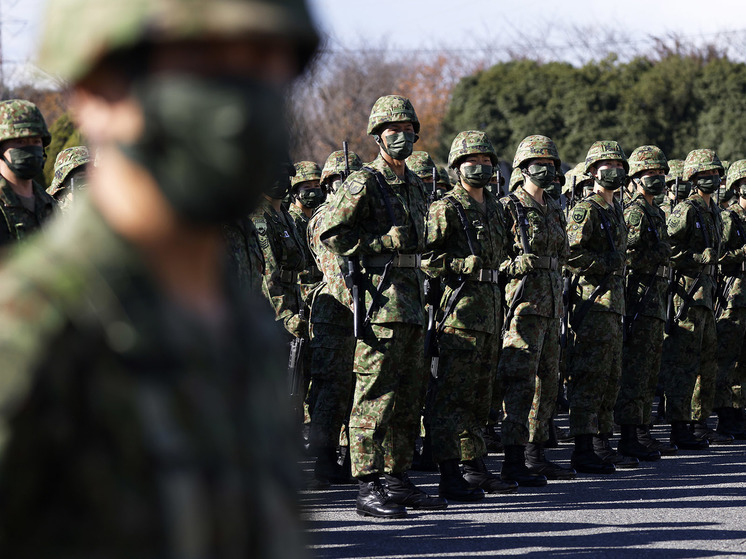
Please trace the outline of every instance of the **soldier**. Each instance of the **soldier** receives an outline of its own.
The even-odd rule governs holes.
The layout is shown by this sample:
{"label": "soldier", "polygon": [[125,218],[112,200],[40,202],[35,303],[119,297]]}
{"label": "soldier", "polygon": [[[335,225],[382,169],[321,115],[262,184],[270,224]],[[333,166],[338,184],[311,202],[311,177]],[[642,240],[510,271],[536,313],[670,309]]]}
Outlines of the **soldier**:
{"label": "soldier", "polygon": [[504,196],[503,188],[505,184],[505,180],[504,176],[500,172],[499,167],[496,167],[493,175],[489,183],[485,188],[494,196],[499,199]]}
{"label": "soldier", "polygon": [[740,160],[733,163],[728,170],[726,187],[738,193],[738,203],[721,213],[723,228],[722,255],[720,259],[721,272],[719,280],[718,298],[715,302],[716,308],[718,349],[717,353],[718,371],[714,407],[718,415],[717,432],[741,440],[746,439],[743,402],[736,397],[732,387],[746,383],[746,342],[746,287],[744,283],[744,272],[746,268],[746,160]]}
{"label": "soldier", "polygon": [[57,205],[54,199],[33,179],[42,173],[44,162],[44,151],[52,139],[41,112],[31,101],[16,99],[0,102],[0,213],[2,217],[0,221],[0,246],[5,246],[25,238],[40,227],[52,214]]}
{"label": "soldier", "polygon": [[435,193],[433,196],[433,171],[435,168],[437,177],[437,170],[433,161],[429,154],[423,151],[415,151],[407,158],[406,163],[407,167],[421,179],[424,185],[428,199],[432,200],[441,198],[440,193],[437,188],[437,180],[435,186]]}
{"label": "soldier", "polygon": [[562,282],[561,271],[568,258],[568,249],[565,218],[559,205],[544,192],[553,184],[561,163],[555,143],[546,136],[534,135],[526,138],[519,144],[513,162],[512,184],[518,185],[508,197],[502,198],[510,240],[507,246],[508,258],[500,268],[510,280],[506,288],[507,313],[502,336],[502,351],[497,373],[500,386],[504,393],[505,416],[502,423],[502,437],[505,448],[505,458],[501,472],[501,479],[515,481],[524,486],[544,486],[548,479],[573,479],[577,473],[572,469],[562,467],[545,458],[544,447],[549,438],[549,420],[553,414],[558,391],[559,369],[559,320],[562,313]]}
{"label": "soldier", "polygon": [[48,24],[44,33],[40,61],[42,68],[72,84],[71,111],[99,159],[89,175],[89,195],[72,207],[68,219],[55,220],[47,234],[30,241],[3,269],[0,284],[0,353],[3,357],[0,414],[3,435],[0,464],[0,555],[4,557],[295,557],[304,554],[294,507],[293,456],[288,454],[287,407],[281,392],[284,381],[272,356],[278,349],[260,309],[245,299],[225,272],[221,223],[247,214],[259,195],[257,185],[270,181],[285,149],[282,91],[310,58],[318,41],[304,4],[223,0],[116,2],[54,0],[48,3]]}
{"label": "soldier", "polygon": [[655,461],[663,454],[675,454],[677,448],[654,439],[650,434],[649,426],[652,422],[652,407],[658,380],[663,342],[667,285],[671,247],[668,240],[664,213],[654,204],[654,197],[665,193],[665,174],[670,170],[661,148],[647,144],[634,150],[629,159],[629,179],[636,188],[636,193],[624,211],[624,218],[628,229],[626,305],[624,324],[625,333],[620,388],[615,408],[615,420],[621,427],[621,437],[617,448],[620,453],[640,460]]}
{"label": "soldier", "polygon": [[[483,458],[487,452],[480,428],[487,422],[490,407],[495,364],[497,360],[502,312],[502,304],[498,281],[498,268],[504,258],[507,239],[501,208],[495,196],[485,189],[498,162],[494,148],[484,132],[471,130],[459,133],[452,142],[447,164],[456,172],[459,182],[445,198],[432,204],[427,217],[426,250],[422,268],[432,277],[441,279],[444,287],[437,315],[437,341],[439,356],[433,367],[434,382],[428,412],[434,459],[438,463],[441,475],[438,494],[450,500],[477,501],[487,493],[514,492],[518,486],[512,482],[506,483],[488,471]],[[459,469],[459,460],[464,466],[463,478]]]}
{"label": "soldier", "polygon": [[[408,477],[424,397],[425,383],[424,348],[423,277],[419,268],[424,238],[426,195],[421,180],[406,167],[405,160],[412,152],[421,125],[410,101],[396,94],[379,97],[373,106],[369,119],[367,133],[373,136],[380,149],[378,158],[350,176],[331,201],[321,225],[320,239],[336,254],[361,260],[364,270],[362,284],[364,294],[357,303],[365,312],[355,350],[356,385],[350,424],[352,472],[360,484],[356,507],[358,514],[392,518],[406,515],[405,506],[439,510],[448,506],[444,499],[430,497],[414,485]],[[381,483],[381,473],[385,478],[388,488]]]}
{"label": "soldier", "polygon": [[[718,189],[723,168],[714,150],[698,149],[690,152],[685,161],[683,179],[691,182],[696,192],[675,207],[667,222],[667,228],[672,248],[672,265],[676,271],[670,289],[674,290],[673,315],[664,343],[662,367],[665,371],[666,418],[671,424],[671,443],[683,449],[696,450],[706,449],[710,443],[728,442],[734,440],[708,428],[706,421],[712,410],[717,369],[716,352],[717,342],[713,300],[722,229],[718,209],[711,195]],[[686,426],[691,421],[695,421],[692,433]]]}
{"label": "soldier", "polygon": [[453,188],[449,174],[445,167],[441,166],[438,169],[438,177],[437,181],[438,195],[438,199],[440,199],[449,191]]}
{"label": "soldier", "polygon": [[349,151],[347,157],[347,164],[345,161],[345,155],[343,150],[333,151],[328,157],[321,172],[321,185],[327,196],[334,194],[342,184],[346,166],[348,163],[350,171],[355,171],[362,168],[362,161],[356,153]]}
{"label": "soldier", "polygon": [[689,197],[691,190],[691,182],[683,180],[684,161],[679,159],[672,159],[668,161],[669,167],[669,171],[666,175],[667,198],[666,203],[659,205],[664,212],[667,220],[673,210],[673,208],[681,201]]}
{"label": "soldier", "polygon": [[575,343],[568,356],[568,392],[570,408],[570,430],[575,439],[575,449],[570,460],[578,472],[607,474],[615,472],[615,467],[635,467],[639,461],[617,454],[608,442],[613,429],[613,408],[616,400],[622,360],[622,317],[624,306],[624,273],[627,233],[621,205],[614,195],[624,184],[629,166],[621,147],[616,141],[596,141],[589,150],[585,162],[585,172],[594,179],[593,193],[575,206],[567,229],[570,252],[568,268],[573,274],[573,307],[570,323],[575,335]]}
{"label": "soldier", "polygon": [[86,190],[87,184],[86,175],[88,164],[92,162],[88,148],[84,146],[76,146],[61,151],[56,157],[53,180],[47,191],[57,202],[60,210],[65,211],[69,208],[74,199]]}

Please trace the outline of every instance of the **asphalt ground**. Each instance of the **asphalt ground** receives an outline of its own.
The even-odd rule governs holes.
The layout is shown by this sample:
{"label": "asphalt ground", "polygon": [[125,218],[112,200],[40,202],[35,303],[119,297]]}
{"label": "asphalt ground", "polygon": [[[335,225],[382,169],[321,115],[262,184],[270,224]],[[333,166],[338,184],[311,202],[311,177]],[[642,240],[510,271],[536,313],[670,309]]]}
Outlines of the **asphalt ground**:
{"label": "asphalt ground", "polygon": [[[355,510],[356,485],[335,485],[324,491],[306,491],[301,494],[302,512],[306,525],[310,556],[318,558],[344,558],[495,557],[499,556],[645,558],[746,557],[746,441],[714,446],[703,452],[681,451],[676,455],[604,476],[581,474],[573,481],[551,481],[544,488],[519,488],[517,493],[509,495],[489,495],[476,504],[453,503],[444,511],[423,512],[409,509],[406,519],[382,520],[358,516]],[[437,493],[438,473],[412,471],[409,478],[433,496]],[[560,443],[560,448],[547,450],[548,458],[568,466],[573,445]],[[485,462],[492,471],[499,471],[502,455],[490,455]],[[653,436],[667,438],[667,426],[655,426]]]}

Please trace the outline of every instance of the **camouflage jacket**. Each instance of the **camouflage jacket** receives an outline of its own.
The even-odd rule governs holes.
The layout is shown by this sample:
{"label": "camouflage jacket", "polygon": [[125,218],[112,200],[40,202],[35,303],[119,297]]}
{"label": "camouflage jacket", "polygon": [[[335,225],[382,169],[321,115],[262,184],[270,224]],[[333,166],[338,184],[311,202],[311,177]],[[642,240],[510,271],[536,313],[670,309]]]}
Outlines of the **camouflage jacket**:
{"label": "camouflage jacket", "polygon": [[250,217],[256,227],[265,264],[262,291],[271,304],[275,312],[276,320],[281,321],[286,330],[293,335],[304,335],[299,330],[299,324],[303,317],[303,307],[297,275],[306,268],[305,253],[305,244],[300,238],[291,217],[286,210],[275,211],[267,199],[263,197],[258,206],[252,213]]}
{"label": "camouflage jacket", "polygon": [[[513,193],[525,210],[527,238],[531,253],[541,257],[557,258],[557,267],[553,270],[547,268],[537,269],[528,273],[524,284],[522,302],[515,308],[514,315],[528,314],[556,318],[562,316],[562,268],[567,262],[569,251],[566,230],[566,220],[559,204],[547,195],[544,196],[545,205],[539,204],[520,186]],[[510,279],[506,289],[506,304],[510,304],[524,274],[518,274],[516,258],[524,253],[516,207],[508,196],[499,199],[505,208],[505,219],[510,238],[507,249],[509,259],[503,263],[502,270]]]}
{"label": "camouflage jacket", "polygon": [[[365,168],[351,174],[329,202],[329,212],[323,220],[319,237],[334,253],[344,256],[361,255],[365,280],[365,310],[369,309],[383,272],[384,265],[366,265],[366,257],[380,255],[394,257],[394,252],[384,247],[384,237],[393,225],[385,204],[380,185],[374,173]],[[382,174],[387,185],[387,196],[398,226],[406,228],[406,243],[400,254],[421,254],[424,243],[424,225],[426,213],[426,197],[423,184],[417,176],[407,169],[404,178],[400,180],[380,156],[366,166]],[[397,322],[424,325],[423,273],[418,268],[404,267],[392,267],[378,297],[371,316],[371,323]]]}
{"label": "camouflage jacket", "polygon": [[[591,307],[590,311],[624,313],[624,288],[623,265],[627,242],[627,232],[621,204],[615,199],[613,207],[608,206],[600,194],[594,192],[576,204],[572,212],[572,217],[567,227],[570,255],[567,268],[573,273],[578,275],[578,287],[580,292],[573,295],[575,312],[583,302],[590,299],[591,294],[607,275],[611,274],[604,290],[600,293]],[[601,210],[609,224],[616,252],[620,253],[622,265],[614,268],[614,262],[617,258],[613,256],[606,232],[602,227]]]}
{"label": "camouflage jacket", "polygon": [[318,323],[335,324],[349,328],[352,335],[352,304],[350,292],[345,282],[344,276],[347,272],[345,259],[333,253],[320,239],[321,223],[329,207],[326,203],[317,208],[309,221],[307,231],[309,249],[324,276],[313,298],[311,309],[310,323]]}
{"label": "camouflage jacket", "polygon": [[[461,185],[457,185],[441,200],[436,201],[430,206],[427,219],[425,252],[422,267],[429,276],[442,278],[443,291],[437,319],[440,324],[448,327],[496,333],[502,316],[502,298],[497,282],[476,281],[477,273],[473,272],[467,277],[460,272],[466,258],[472,254],[465,230],[453,201],[460,203],[463,208],[470,227],[470,234],[475,253],[482,261],[482,269],[498,271],[501,262],[505,259],[508,237],[504,222],[503,210],[496,198],[489,191],[484,191],[484,208],[471,197]],[[443,314],[453,293],[461,284],[464,278],[466,281],[455,305],[443,323]]]}
{"label": "camouflage jacket", "polygon": [[290,442],[282,365],[273,361],[282,348],[271,335],[272,314],[245,299],[226,273],[225,318],[218,327],[165,296],[137,249],[111,230],[89,203],[82,201],[71,209],[70,218],[50,223],[50,234],[35,238],[5,266],[0,279],[0,351],[3,361],[0,389],[0,547],[3,557],[100,556],[152,557],[193,555],[198,557],[259,556],[259,549],[280,545],[297,530],[291,505],[294,491],[285,476],[294,476],[285,453]]}
{"label": "camouflage jacket", "polygon": [[252,221],[247,218],[241,218],[223,226],[223,235],[226,242],[226,248],[228,255],[229,268],[233,271],[238,281],[239,287],[255,294],[261,294],[264,271],[264,257],[260,247],[258,233]]}
{"label": "camouflage jacket", "polygon": [[627,314],[654,317],[665,321],[666,315],[668,276],[663,267],[669,266],[668,251],[670,247],[667,233],[664,213],[658,206],[649,204],[641,193],[636,193],[624,212],[624,217],[628,230],[628,236],[626,260],[628,273],[627,282]]}
{"label": "camouflage jacket", "polygon": [[29,211],[22,203],[21,199],[13,190],[4,178],[0,176],[0,247],[23,239],[40,228],[43,223],[53,215],[58,203],[37,183],[33,182],[34,204],[34,212]]}
{"label": "camouflage jacket", "polygon": [[727,306],[731,308],[741,308],[746,307],[746,285],[743,280],[746,275],[743,270],[746,265],[746,211],[738,204],[734,204],[721,213],[723,228],[723,236],[720,263],[723,287],[727,286]]}
{"label": "camouflage jacket", "polygon": [[293,220],[299,237],[303,243],[306,265],[305,269],[299,273],[299,282],[302,298],[306,305],[310,307],[310,302],[309,295],[323,278],[323,276],[316,263],[309,249],[307,238],[307,230],[309,219],[300,208],[293,204],[289,208],[288,212]]}
{"label": "camouflage jacket", "polygon": [[[688,293],[693,287],[697,287],[692,296],[691,306],[705,306],[713,311],[714,307],[715,278],[711,275],[703,273],[697,286],[694,285],[704,266],[695,260],[695,255],[700,255],[707,247],[719,249],[722,229],[719,210],[712,199],[708,208],[700,194],[695,194],[678,203],[667,222],[667,228],[672,248],[672,265],[681,275],[679,294],[683,291]],[[701,224],[697,216],[701,216]]]}

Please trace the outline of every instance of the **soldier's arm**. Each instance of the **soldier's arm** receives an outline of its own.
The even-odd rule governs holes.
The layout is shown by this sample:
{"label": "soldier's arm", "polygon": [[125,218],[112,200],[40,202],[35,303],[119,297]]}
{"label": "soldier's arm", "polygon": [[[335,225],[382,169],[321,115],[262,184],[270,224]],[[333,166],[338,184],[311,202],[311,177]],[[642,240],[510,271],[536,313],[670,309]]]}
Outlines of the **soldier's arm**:
{"label": "soldier's arm", "polygon": [[558,252],[558,255],[560,267],[566,266],[569,259],[570,250],[569,247],[569,243],[567,233],[567,222],[563,213],[560,208],[558,214],[563,233],[563,239],[562,244]]}
{"label": "soldier's arm", "polygon": [[695,226],[694,210],[688,203],[682,202],[675,207],[667,222],[667,231],[672,250],[671,263],[676,268],[691,268],[701,265],[693,258],[696,253],[692,246],[692,238],[691,231]]}
{"label": "soldier's arm", "polygon": [[500,200],[501,213],[504,224],[507,237],[505,245],[505,258],[500,266],[500,271],[510,277],[514,277],[518,275],[516,258],[522,253],[522,245],[517,222],[512,210],[512,204],[508,203],[509,198],[506,197]]}
{"label": "soldier's arm", "polygon": [[595,228],[594,224],[593,211],[581,201],[574,209],[567,230],[569,249],[568,268],[572,271],[583,275],[602,274],[608,273],[609,267],[607,260],[608,251],[599,252],[595,250],[592,241]]}
{"label": "soldier's arm", "polygon": [[625,223],[627,227],[627,244],[626,263],[629,268],[635,270],[643,269],[657,265],[657,258],[654,262],[651,256],[651,247],[645,245],[642,233],[647,228],[646,217],[642,208],[633,203],[624,212]]}
{"label": "soldier's arm", "polygon": [[733,212],[727,210],[722,212],[721,217],[722,217],[723,233],[719,263],[724,265],[741,264],[746,258],[746,247],[744,247],[744,240],[740,237]]}
{"label": "soldier's arm", "polygon": [[430,207],[427,218],[425,246],[421,267],[430,277],[446,276],[453,273],[458,274],[463,268],[465,257],[455,257],[452,250],[457,247],[457,242],[455,237],[461,233],[462,227],[454,210],[446,200],[440,200],[433,203]]}

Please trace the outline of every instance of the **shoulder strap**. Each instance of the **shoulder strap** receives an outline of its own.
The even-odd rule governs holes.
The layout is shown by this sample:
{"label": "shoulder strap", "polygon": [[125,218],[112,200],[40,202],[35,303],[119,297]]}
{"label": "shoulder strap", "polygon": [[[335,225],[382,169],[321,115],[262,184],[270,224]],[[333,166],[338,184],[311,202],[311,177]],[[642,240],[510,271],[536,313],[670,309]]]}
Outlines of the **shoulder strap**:
{"label": "shoulder strap", "polygon": [[597,201],[593,200],[588,200],[599,210],[599,217],[601,221],[601,228],[605,231],[608,243],[611,251],[616,253],[615,243],[612,236],[611,231],[610,223],[607,216],[606,211]]}
{"label": "shoulder strap", "polygon": [[695,217],[698,227],[702,232],[703,237],[707,248],[712,248],[711,240],[708,232],[702,219],[701,213],[699,209],[695,203],[689,199],[683,201],[695,210]]}
{"label": "shoulder strap", "polygon": [[389,196],[389,192],[388,191],[389,187],[385,180],[384,176],[378,171],[370,167],[366,166],[362,168],[373,174],[377,181],[382,198],[388,214],[393,226],[397,226],[398,225]]}
{"label": "shoulder strap", "polygon": [[514,193],[510,193],[509,198],[516,212],[517,223],[520,233],[521,242],[525,254],[530,254],[531,252],[530,244],[528,240],[528,229],[527,231],[528,222],[526,216],[525,206],[520,201]]}
{"label": "shoulder strap", "polygon": [[444,198],[446,202],[452,205],[456,211],[465,233],[469,248],[472,255],[476,255],[475,246],[472,236],[473,236],[473,232],[472,227],[468,220],[462,204],[452,196],[447,196]]}

